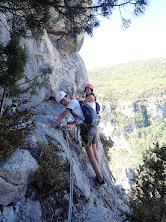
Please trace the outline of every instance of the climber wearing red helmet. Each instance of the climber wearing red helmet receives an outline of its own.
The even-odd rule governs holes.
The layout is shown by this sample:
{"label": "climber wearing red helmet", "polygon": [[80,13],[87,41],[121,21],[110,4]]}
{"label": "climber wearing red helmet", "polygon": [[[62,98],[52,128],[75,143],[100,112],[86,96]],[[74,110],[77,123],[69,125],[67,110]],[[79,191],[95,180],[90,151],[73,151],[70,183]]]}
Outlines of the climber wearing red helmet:
{"label": "climber wearing red helmet", "polygon": [[92,84],[86,84],[85,86],[85,90],[84,91],[86,94],[86,99],[82,101],[84,102],[82,103],[87,103],[89,105],[95,110],[96,110],[95,103],[95,95],[93,93],[93,88]]}
{"label": "climber wearing red helmet", "polygon": [[86,83],[85,88],[89,88],[93,90],[93,88],[92,84],[87,84]]}
{"label": "climber wearing red helmet", "polygon": [[[99,112],[98,108],[100,107],[98,103],[96,101],[96,97],[93,92],[93,85],[89,83],[90,84],[86,84],[85,86],[85,90],[84,91],[86,94],[86,98],[87,99],[83,100],[83,102],[88,104],[89,105],[96,111],[97,111],[97,114],[99,114]],[[97,161],[100,168],[99,152],[99,148],[100,144],[99,142],[100,140],[99,137],[100,139],[99,130],[99,125],[95,126],[97,127],[97,132],[95,144],[96,144],[95,155]],[[97,105],[99,106],[96,106]]]}
{"label": "climber wearing red helmet", "polygon": [[[84,102],[82,103],[85,103],[92,107],[96,112],[96,101],[95,103],[96,98],[93,92],[93,85],[89,83],[90,84],[86,84],[85,86],[85,90],[84,91],[86,94],[86,99],[82,101]],[[95,138],[93,141],[93,142],[92,146],[95,157],[99,167],[100,167],[99,153],[98,152],[99,149],[98,136],[97,136]],[[97,135],[98,135],[98,126],[96,126],[96,135]]]}

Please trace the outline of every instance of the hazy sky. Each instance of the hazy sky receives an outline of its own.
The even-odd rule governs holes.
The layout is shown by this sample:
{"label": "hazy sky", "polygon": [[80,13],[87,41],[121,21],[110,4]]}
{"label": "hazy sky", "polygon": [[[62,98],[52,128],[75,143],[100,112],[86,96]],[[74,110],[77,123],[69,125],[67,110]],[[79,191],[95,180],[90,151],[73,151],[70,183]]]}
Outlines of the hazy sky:
{"label": "hazy sky", "polygon": [[120,15],[118,10],[114,10],[113,14],[110,19],[102,19],[101,26],[94,30],[93,38],[86,36],[82,48],[79,52],[84,62],[87,69],[89,68],[109,65],[116,64],[133,61],[157,57],[166,57],[166,0],[151,0],[150,6],[146,10],[145,14],[140,17],[133,17],[129,11],[125,11],[127,16],[132,19],[132,23],[127,30],[123,30],[121,27]]}

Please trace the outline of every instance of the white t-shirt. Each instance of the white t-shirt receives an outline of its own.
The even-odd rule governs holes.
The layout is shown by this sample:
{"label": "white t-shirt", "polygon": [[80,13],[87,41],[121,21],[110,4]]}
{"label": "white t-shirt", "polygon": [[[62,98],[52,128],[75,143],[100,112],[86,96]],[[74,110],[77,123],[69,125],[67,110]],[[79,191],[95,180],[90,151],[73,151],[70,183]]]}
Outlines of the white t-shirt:
{"label": "white t-shirt", "polygon": [[65,107],[69,109],[73,111],[71,112],[76,121],[77,124],[80,124],[84,122],[85,118],[84,116],[78,100],[72,99],[74,100],[69,100],[69,103],[67,107]]}
{"label": "white t-shirt", "polygon": [[85,103],[88,104],[90,106],[96,111],[96,103],[94,102],[89,102]]}

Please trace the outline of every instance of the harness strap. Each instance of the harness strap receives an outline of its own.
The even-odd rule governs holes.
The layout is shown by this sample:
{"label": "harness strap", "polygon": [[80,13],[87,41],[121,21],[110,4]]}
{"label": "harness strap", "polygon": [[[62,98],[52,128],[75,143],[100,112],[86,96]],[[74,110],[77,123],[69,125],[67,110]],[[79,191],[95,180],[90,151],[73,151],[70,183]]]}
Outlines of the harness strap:
{"label": "harness strap", "polygon": [[86,144],[83,140],[81,135],[80,134],[81,140],[81,141],[84,147],[87,148],[85,147],[89,146],[89,140],[90,142],[89,136],[89,132],[87,124],[83,123],[78,126],[85,125],[86,126],[88,134],[88,143]]}

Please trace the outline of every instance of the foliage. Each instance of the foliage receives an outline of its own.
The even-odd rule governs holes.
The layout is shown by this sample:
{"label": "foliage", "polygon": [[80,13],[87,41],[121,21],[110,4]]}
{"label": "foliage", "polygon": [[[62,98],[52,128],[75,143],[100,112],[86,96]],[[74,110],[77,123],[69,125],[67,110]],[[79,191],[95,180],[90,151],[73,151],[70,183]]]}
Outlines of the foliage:
{"label": "foliage", "polygon": [[134,127],[138,129],[141,128],[150,126],[150,118],[148,114],[147,115],[147,110],[145,106],[146,105],[144,105],[138,101],[137,100],[134,104],[134,113],[135,111],[133,118],[131,115],[131,117],[124,114],[120,111],[117,111],[118,109],[114,107],[114,109],[110,112],[109,112],[105,109],[101,114],[101,116],[102,120],[107,121],[108,121],[115,124],[116,126],[113,133],[112,134],[116,135],[123,131],[123,132],[128,133],[129,133],[133,130],[130,130],[130,127]]}
{"label": "foliage", "polygon": [[132,222],[158,222],[162,221],[162,219],[166,214],[166,201],[165,203],[166,197],[166,145],[159,147],[158,142],[153,149],[148,149],[144,155],[143,161],[143,165],[139,165],[137,177],[134,181],[134,185],[132,185],[132,189],[129,206],[133,209],[131,213],[125,213],[126,219]]}
{"label": "foliage", "polygon": [[[97,96],[99,101],[105,105],[109,104],[111,108],[109,111],[106,107],[101,114],[101,120],[104,121],[111,122],[114,126],[114,130],[111,136],[121,134],[123,134],[129,143],[132,154],[137,160],[135,162],[142,162],[142,152],[158,140],[162,145],[166,139],[165,124],[165,119],[154,119],[149,114],[146,107],[149,98],[155,98],[166,93],[165,77],[166,67],[166,58],[159,58],[157,59],[153,59],[142,61],[129,63],[91,70],[88,73],[89,80],[94,84],[94,91]],[[127,105],[134,107],[130,116]],[[147,94],[147,91],[152,93]],[[122,107],[124,103],[125,107]],[[149,91],[150,88],[153,89]]]}
{"label": "foliage", "polygon": [[136,157],[135,154],[131,153],[131,152],[130,148],[116,148],[114,145],[110,151],[110,155],[111,161],[109,162],[109,166],[111,170],[115,176],[117,178],[124,175],[123,173],[125,169],[134,169],[136,165],[137,167],[138,165],[137,155]]}
{"label": "foliage", "polygon": [[[47,144],[43,143],[38,143],[38,147],[41,151],[38,163],[39,163],[39,167],[37,172],[30,184],[33,191],[35,189],[38,197],[40,201],[42,208],[42,220],[45,221],[57,221],[58,216],[66,218],[67,216],[66,207],[66,203],[64,207],[64,205],[61,199],[66,191],[69,190],[69,183],[70,179],[69,170],[69,166],[68,164],[66,165],[63,160],[63,156],[59,155],[59,151],[58,153],[59,148],[55,146],[55,145],[51,143]],[[64,208],[63,212],[61,212],[57,213],[55,210],[56,206],[57,205],[63,209]]]}
{"label": "foliage", "polygon": [[1,45],[0,50],[0,85],[4,90],[4,91],[10,95],[10,94],[14,95],[13,94],[17,95],[22,92],[18,84],[18,80],[25,78],[24,70],[25,64],[26,66],[27,56],[28,56],[26,50],[20,46],[20,40],[18,36],[13,34],[12,33],[11,39],[7,45],[5,47]]}
{"label": "foliage", "polygon": [[[147,149],[151,146],[158,141],[160,141],[160,145],[164,145],[164,144],[166,140],[166,118],[162,119],[158,118],[153,120],[151,118],[151,124],[150,121],[150,117],[145,116],[144,118],[142,113],[138,111],[137,111],[133,117],[128,117],[121,113],[115,110],[110,113],[110,118],[104,120],[115,123],[115,127],[114,130],[110,136],[116,136],[120,134],[124,134],[123,135],[128,142],[130,148],[131,156],[130,155],[124,156],[123,161],[127,161],[129,156],[130,156],[130,162],[134,166],[138,165],[137,164],[142,162],[142,153],[146,149]],[[118,151],[114,150],[111,154],[111,158],[113,159],[116,154],[116,152],[118,152],[119,161],[120,161],[121,151]],[[139,125],[135,122],[138,117]],[[111,164],[111,168],[113,168],[113,161]],[[145,125],[145,123],[149,123],[149,126]],[[101,116],[103,120],[103,112]],[[143,119],[139,118],[140,115]],[[124,155],[122,152],[122,156]],[[114,164],[116,165],[116,161]]]}
{"label": "foliage", "polygon": [[64,32],[61,33],[62,36],[67,35],[72,36],[75,40],[79,34],[84,31],[92,36],[93,28],[97,27],[100,23],[98,17],[99,15],[105,17],[109,18],[112,12],[115,7],[119,7],[123,23],[126,28],[132,21],[125,19],[122,15],[122,10],[125,6],[129,5],[133,5],[133,14],[137,16],[144,14],[145,10],[149,3],[149,0],[141,0],[143,1],[135,0],[131,0],[127,1],[123,0],[119,1],[115,0],[110,1],[106,0],[97,0],[92,1],[86,0],[79,0],[75,1],[67,0],[59,1],[61,0],[54,0],[50,1],[44,0],[38,0],[34,1],[28,0],[13,0],[9,1],[3,0],[3,4],[0,5],[0,12],[5,13],[10,12],[12,16],[11,17],[12,23],[14,23],[14,27],[15,31],[23,36],[27,35],[27,30],[30,29],[35,36],[39,36],[43,29],[49,26],[49,22],[51,17],[51,12],[54,8],[55,13],[63,19],[65,25]]}
{"label": "foliage", "polygon": [[37,93],[37,89],[40,89],[42,85],[38,78],[46,73],[51,73],[50,69],[47,66],[47,70],[45,67],[45,71],[41,70],[42,72],[41,74],[32,79],[30,79],[25,75],[24,70],[27,60],[28,55],[26,49],[21,46],[20,43],[20,38],[16,33],[12,33],[11,35],[11,39],[10,40],[6,46],[1,45],[0,43],[0,86],[2,87],[3,91],[2,99],[1,100],[0,115],[1,117],[2,113],[4,102],[6,96],[19,96],[23,94],[28,93],[29,97],[34,94]]}
{"label": "foliage", "polygon": [[106,156],[108,161],[110,160],[110,158],[109,151],[112,146],[113,146],[113,142],[110,137],[108,138],[107,139],[104,135],[100,135],[100,139],[103,146],[104,152]]}
{"label": "foliage", "polygon": [[[43,33],[43,29],[46,28],[49,23],[50,15],[50,9],[49,2],[40,0],[35,1],[27,0],[12,0],[10,1],[4,0],[2,1],[4,4],[1,3],[0,8],[0,12],[5,14],[10,13],[10,18],[8,18],[9,25],[10,24],[12,24],[12,28],[14,32],[18,34],[19,36],[26,37],[30,35],[31,33],[26,31],[31,30],[33,35],[37,38]],[[48,4],[44,3],[48,2]]]}
{"label": "foliage", "polygon": [[108,121],[112,123],[116,124],[116,126],[114,130],[113,134],[119,134],[119,132],[120,132],[131,125],[132,124],[134,124],[133,118],[131,118],[125,115],[120,112],[116,111],[118,110],[116,109],[110,112],[106,111],[108,110],[103,110],[105,111],[101,113],[101,119],[105,121]]}
{"label": "foliage", "polygon": [[[31,109],[26,108],[24,109],[21,108],[21,105],[26,103],[26,101],[21,101],[17,99],[12,99],[12,101],[10,105],[6,106],[2,116],[0,120],[0,161],[4,161],[10,157],[14,152],[17,148],[25,143],[25,137],[26,139],[31,133],[32,135],[35,125],[35,121],[30,120],[36,113]],[[26,143],[31,142],[27,139]]]}
{"label": "foliage", "polygon": [[98,101],[103,102],[109,102],[115,107],[123,102],[129,101],[133,101],[142,100],[152,97],[161,95],[166,93],[166,75],[165,77],[166,69],[166,58],[155,58],[157,59],[152,59],[135,62],[126,63],[124,64],[115,65],[99,68],[88,70],[88,76],[89,80],[94,86],[94,91],[98,98]]}
{"label": "foliage", "polygon": [[149,118],[147,113],[147,109],[146,109],[145,105],[139,103],[135,103],[135,111],[136,113],[134,117],[134,124],[137,128],[148,127],[150,124]]}
{"label": "foliage", "polygon": [[55,190],[62,187],[69,178],[69,174],[66,174],[65,171],[67,172],[67,169],[64,163],[63,162],[63,156],[59,156],[57,153],[55,145],[51,144],[45,145],[46,144],[41,144],[41,152],[39,160],[39,168],[37,172],[37,177],[40,182],[51,185],[54,189]]}
{"label": "foliage", "polygon": [[136,131],[131,132],[128,136],[128,141],[130,142],[132,151],[133,153],[137,158],[138,159],[142,160],[141,155],[142,157],[142,152],[146,149],[147,149],[153,145],[153,143],[155,143],[160,140],[160,144],[162,147],[165,143],[166,139],[166,118],[162,119],[157,119],[153,121],[151,125],[145,128],[141,128],[136,130]]}

